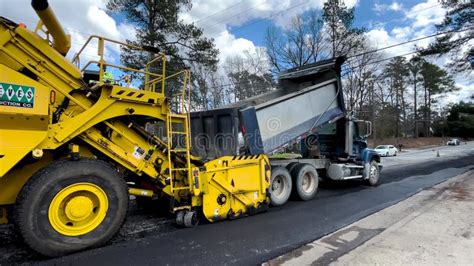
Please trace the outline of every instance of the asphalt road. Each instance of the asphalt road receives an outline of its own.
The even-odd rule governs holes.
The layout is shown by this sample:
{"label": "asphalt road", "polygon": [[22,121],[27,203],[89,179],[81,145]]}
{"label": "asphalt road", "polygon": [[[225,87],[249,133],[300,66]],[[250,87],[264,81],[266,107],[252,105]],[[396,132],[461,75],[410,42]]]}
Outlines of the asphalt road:
{"label": "asphalt road", "polygon": [[257,264],[290,251],[408,197],[420,190],[434,185],[474,167],[474,142],[466,145],[437,148],[440,152],[440,157],[436,157],[437,152],[431,149],[409,151],[390,158],[383,158],[384,169],[381,178],[381,184],[377,187],[366,186],[358,181],[326,184],[322,183],[316,199],[308,202],[291,201],[281,208],[271,208],[268,212],[232,221],[226,221],[213,224],[203,224],[195,228],[181,229],[175,227],[172,219],[154,214],[145,214],[133,208],[126,224],[117,238],[108,246],[75,254],[57,259],[47,260],[34,254],[24,246],[9,227],[0,229],[0,264],[32,262],[50,264],[94,265],[113,264],[117,265],[132,264],[197,264],[201,265],[228,264]]}

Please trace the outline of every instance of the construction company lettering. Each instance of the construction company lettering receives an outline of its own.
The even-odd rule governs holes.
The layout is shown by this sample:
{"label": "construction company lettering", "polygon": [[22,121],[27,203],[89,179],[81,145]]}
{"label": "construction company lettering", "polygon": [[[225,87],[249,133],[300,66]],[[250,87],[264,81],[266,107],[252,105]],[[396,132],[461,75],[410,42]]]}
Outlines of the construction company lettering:
{"label": "construction company lettering", "polygon": [[4,83],[0,83],[0,106],[6,106],[28,108],[33,108],[34,104],[35,92],[35,88],[27,86]]}

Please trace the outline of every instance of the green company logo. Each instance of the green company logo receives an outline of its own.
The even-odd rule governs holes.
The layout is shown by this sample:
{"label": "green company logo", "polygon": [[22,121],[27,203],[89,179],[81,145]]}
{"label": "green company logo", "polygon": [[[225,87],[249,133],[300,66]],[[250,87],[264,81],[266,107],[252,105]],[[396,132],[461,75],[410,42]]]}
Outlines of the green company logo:
{"label": "green company logo", "polygon": [[35,93],[35,89],[36,88],[22,85],[17,85],[5,83],[0,83],[0,106],[7,106],[27,108],[33,108],[34,104]]}

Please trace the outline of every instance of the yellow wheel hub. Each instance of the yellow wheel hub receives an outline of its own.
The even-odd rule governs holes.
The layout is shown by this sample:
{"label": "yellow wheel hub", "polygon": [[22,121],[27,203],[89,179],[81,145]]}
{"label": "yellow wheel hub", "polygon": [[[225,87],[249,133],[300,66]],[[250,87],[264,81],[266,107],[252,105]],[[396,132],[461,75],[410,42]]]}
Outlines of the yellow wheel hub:
{"label": "yellow wheel hub", "polygon": [[57,232],[66,236],[78,236],[86,234],[92,231],[100,225],[103,221],[105,219],[108,207],[108,199],[106,193],[97,185],[90,183],[76,183],[65,188],[58,192],[51,202],[48,213],[50,224]]}
{"label": "yellow wheel hub", "polygon": [[93,212],[93,203],[91,199],[87,197],[83,196],[78,196],[73,198],[67,203],[66,208],[66,217],[71,220],[76,221],[80,221],[85,218],[90,214]]}

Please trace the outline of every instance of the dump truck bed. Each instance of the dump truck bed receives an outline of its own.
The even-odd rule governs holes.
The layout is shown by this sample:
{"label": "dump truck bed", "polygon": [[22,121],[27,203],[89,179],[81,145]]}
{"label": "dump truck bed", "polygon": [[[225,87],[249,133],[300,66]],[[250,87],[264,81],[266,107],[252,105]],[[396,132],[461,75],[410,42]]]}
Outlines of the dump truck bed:
{"label": "dump truck bed", "polygon": [[[193,152],[202,158],[211,159],[218,155],[261,154],[270,154],[291,144],[312,133],[320,126],[343,117],[345,112],[340,78],[340,67],[344,59],[336,58],[298,68],[288,70],[279,74],[279,89],[232,104],[224,108],[200,112],[191,113],[191,122],[193,141]],[[207,135],[204,141],[202,135]]]}

